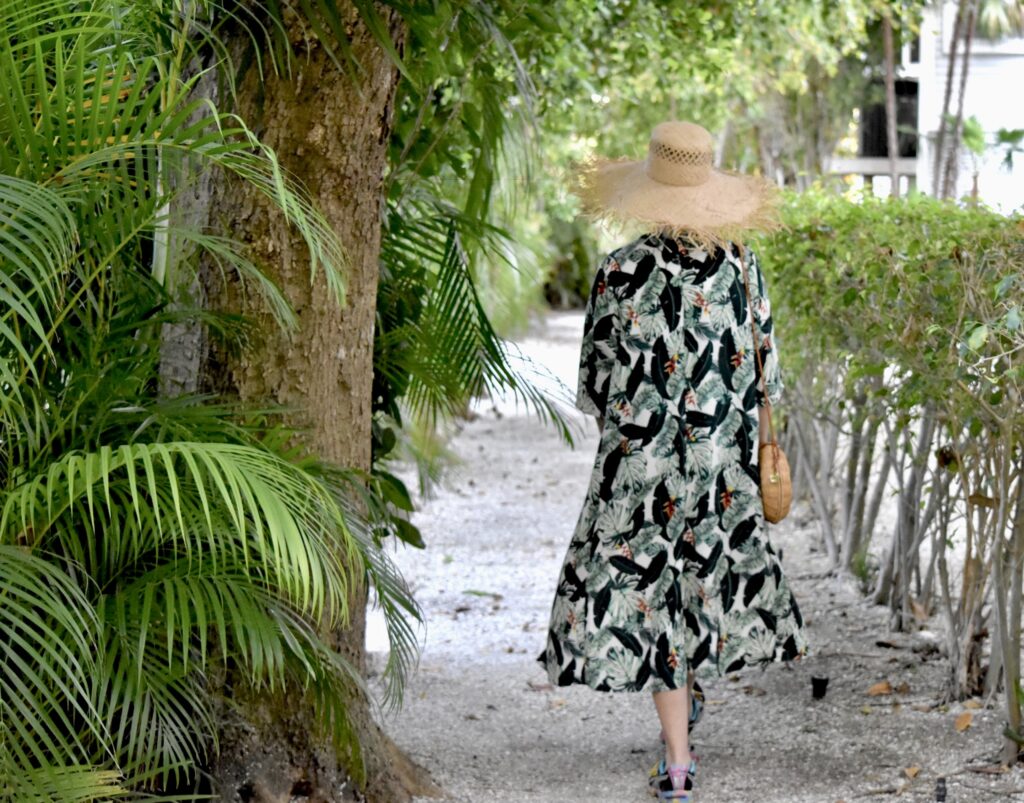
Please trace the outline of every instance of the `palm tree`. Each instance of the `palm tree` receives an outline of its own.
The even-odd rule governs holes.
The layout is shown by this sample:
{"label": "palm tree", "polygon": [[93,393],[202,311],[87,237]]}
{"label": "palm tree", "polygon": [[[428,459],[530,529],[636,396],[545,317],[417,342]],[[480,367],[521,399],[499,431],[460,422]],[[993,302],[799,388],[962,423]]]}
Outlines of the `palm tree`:
{"label": "palm tree", "polygon": [[[294,431],[267,422],[271,409],[254,410],[210,395],[161,396],[159,385],[162,327],[198,318],[236,348],[245,350],[246,321],[194,308],[167,276],[188,276],[201,252],[237,274],[279,328],[294,327],[295,314],[283,295],[228,236],[176,222],[171,214],[195,163],[232,175],[263,196],[300,235],[325,286],[336,296],[341,293],[342,247],[322,215],[243,122],[190,95],[197,78],[169,71],[161,45],[122,3],[8,0],[0,11],[0,471],[0,797],[30,800],[102,800],[137,790],[166,793],[196,789],[199,767],[216,748],[214,719],[220,692],[214,677],[229,668],[235,681],[252,690],[283,688],[316,701],[319,718],[311,725],[351,748],[351,730],[345,703],[362,678],[328,643],[320,626],[346,622],[352,591],[369,577],[385,600],[399,656],[408,657],[411,635],[401,616],[417,612],[354,499],[358,478],[294,447]],[[154,272],[154,252],[166,255]]]}
{"label": "palm tree", "polygon": [[[333,462],[366,473],[396,506],[409,506],[408,495],[384,463],[406,410],[431,425],[441,416],[461,412],[475,393],[509,386],[550,418],[555,408],[515,374],[508,351],[490,325],[474,284],[474,258],[494,254],[502,233],[491,223],[490,201],[499,170],[509,163],[508,85],[500,78],[511,63],[511,88],[523,95],[524,74],[502,28],[521,15],[518,3],[508,0],[423,3],[303,2],[248,5],[253,16],[240,20],[214,14],[223,51],[240,57],[231,109],[252,125],[281,157],[283,167],[302,181],[347,246],[346,306],[335,305],[322,285],[309,283],[304,244],[267,217],[267,202],[244,183],[225,181],[212,196],[207,219],[223,222],[252,245],[249,252],[302,314],[292,337],[261,327],[267,318],[232,290],[210,296],[213,308],[254,318],[256,350],[238,357],[220,350],[206,363],[205,382],[246,400],[279,399],[289,404],[286,421],[301,432],[307,448]],[[227,734],[255,734],[234,742],[213,772],[223,785],[268,785],[287,772],[324,787],[350,777],[374,799],[403,800],[426,776],[405,760],[355,697],[350,702],[365,762],[326,753],[304,726],[312,712],[266,696],[225,727]],[[365,597],[357,593],[351,601],[357,624],[333,634],[342,649],[360,663],[364,644],[357,619]],[[394,532],[414,543],[420,542],[407,523],[393,516]],[[505,61],[499,66],[487,58],[497,50]]]}
{"label": "palm tree", "polygon": [[[951,37],[950,55],[943,101],[939,124],[934,162],[935,193],[941,197],[951,197],[955,191],[958,169],[959,152],[964,122],[964,101],[974,36],[979,34],[988,39],[995,40],[1024,32],[1024,4],[1019,0],[958,0],[957,12]],[[959,55],[960,71],[957,107],[954,115],[950,113],[955,71]],[[960,44],[963,50],[958,52]]]}

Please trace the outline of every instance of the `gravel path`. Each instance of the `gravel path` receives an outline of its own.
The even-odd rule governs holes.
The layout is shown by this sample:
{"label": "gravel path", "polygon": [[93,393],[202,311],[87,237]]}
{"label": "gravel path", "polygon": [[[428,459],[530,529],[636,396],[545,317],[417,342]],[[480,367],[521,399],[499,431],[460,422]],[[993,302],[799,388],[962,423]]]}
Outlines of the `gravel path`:
{"label": "gravel path", "polygon": [[[426,550],[401,549],[396,556],[427,616],[421,664],[409,685],[405,707],[384,722],[391,735],[447,792],[444,800],[474,803],[626,803],[647,800],[646,771],[659,756],[657,720],[648,694],[603,694],[579,687],[551,688],[535,658],[542,648],[554,585],[583,498],[596,446],[596,426],[579,418],[584,434],[575,450],[561,444],[554,431],[507,404],[487,405],[456,436],[451,444],[459,462],[435,497],[422,503],[416,517],[428,545]],[[976,770],[997,759],[1002,712],[974,702],[940,707],[937,696],[946,670],[939,621],[913,634],[888,634],[885,609],[863,602],[852,581],[825,576],[826,558],[814,548],[816,527],[805,510],[799,509],[771,532],[809,628],[812,655],[797,665],[746,670],[705,686],[708,706],[692,737],[700,758],[695,803],[830,803],[879,800],[934,801],[937,776],[945,776],[949,802],[1024,800],[1024,772],[983,773]],[[550,315],[521,345],[525,353],[573,384],[583,318],[579,314]],[[822,701],[810,698],[810,674],[830,676],[828,692]],[[379,623],[371,619],[368,638],[370,653],[382,650]],[[867,689],[888,680],[891,693],[871,697]],[[955,724],[966,711],[972,722],[961,732]]]}

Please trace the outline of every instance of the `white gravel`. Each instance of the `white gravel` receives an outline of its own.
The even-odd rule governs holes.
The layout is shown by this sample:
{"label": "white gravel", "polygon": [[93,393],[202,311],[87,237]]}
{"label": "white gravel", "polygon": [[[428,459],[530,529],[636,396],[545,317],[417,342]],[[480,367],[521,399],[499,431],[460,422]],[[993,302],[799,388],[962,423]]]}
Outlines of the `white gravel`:
{"label": "white gravel", "polygon": [[[463,425],[451,445],[460,461],[435,497],[422,503],[414,519],[424,532],[427,550],[399,549],[396,557],[427,617],[420,668],[410,680],[405,707],[384,721],[389,734],[444,788],[447,801],[530,803],[624,803],[647,800],[646,772],[659,755],[658,723],[648,694],[603,694],[579,687],[551,688],[535,656],[541,651],[556,578],[584,495],[596,444],[596,427],[578,417],[585,433],[574,451],[524,411],[505,403],[480,405],[478,418]],[[939,621],[914,634],[888,634],[885,609],[863,602],[852,580],[820,576],[827,565],[807,510],[800,508],[771,532],[807,623],[812,654],[796,665],[747,670],[706,686],[707,708],[692,737],[700,758],[694,803],[850,803],[861,800],[935,801],[936,777],[946,776],[948,802],[1024,800],[1024,772],[982,773],[975,770],[997,760],[1003,717],[1001,709],[937,705],[946,668]],[[525,353],[573,385],[583,316],[565,312],[548,316],[520,345]],[[367,648],[378,657],[386,646],[376,614],[370,617]],[[811,700],[810,675],[830,676],[826,698]],[[868,687],[887,679],[897,692],[869,697]],[[958,732],[954,720],[970,709],[972,725]]]}

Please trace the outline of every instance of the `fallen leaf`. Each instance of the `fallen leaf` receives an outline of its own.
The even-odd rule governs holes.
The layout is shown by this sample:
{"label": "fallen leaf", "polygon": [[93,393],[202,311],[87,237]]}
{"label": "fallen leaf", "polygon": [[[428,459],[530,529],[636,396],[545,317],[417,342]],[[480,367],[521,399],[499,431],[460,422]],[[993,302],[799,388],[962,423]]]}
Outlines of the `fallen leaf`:
{"label": "fallen leaf", "polygon": [[929,704],[916,704],[911,706],[913,710],[920,712],[927,713],[931,712],[932,708]]}
{"label": "fallen leaf", "polygon": [[866,714],[870,714],[872,711],[872,707],[869,705],[865,705],[860,708],[861,713]]}
{"label": "fallen leaf", "polygon": [[896,687],[895,691],[900,694],[908,694],[910,691],[910,687],[908,682],[904,681]]}
{"label": "fallen leaf", "polygon": [[747,685],[742,687],[743,692],[749,695],[754,696],[763,696],[767,694],[766,690],[762,688],[752,685]]}
{"label": "fallen leaf", "polygon": [[963,706],[968,709],[979,709],[983,707],[983,704],[979,701],[975,699],[971,699],[964,701]]}
{"label": "fallen leaf", "polygon": [[920,767],[916,765],[912,766],[904,769],[904,772],[907,777],[913,779],[918,775],[920,771]]}
{"label": "fallen leaf", "polygon": [[993,508],[997,507],[998,499],[981,493],[975,493],[969,494],[968,499],[969,504],[981,507]]}
{"label": "fallen leaf", "polygon": [[892,694],[893,690],[889,680],[884,680],[874,684],[865,692],[870,696],[876,696]]}
{"label": "fallen leaf", "polygon": [[959,732],[963,732],[970,727],[972,723],[973,715],[970,711],[965,711],[958,715],[955,721],[955,729]]}
{"label": "fallen leaf", "polygon": [[499,600],[503,599],[503,595],[499,593],[475,589],[464,589],[462,593],[479,597],[489,597],[495,600]]}

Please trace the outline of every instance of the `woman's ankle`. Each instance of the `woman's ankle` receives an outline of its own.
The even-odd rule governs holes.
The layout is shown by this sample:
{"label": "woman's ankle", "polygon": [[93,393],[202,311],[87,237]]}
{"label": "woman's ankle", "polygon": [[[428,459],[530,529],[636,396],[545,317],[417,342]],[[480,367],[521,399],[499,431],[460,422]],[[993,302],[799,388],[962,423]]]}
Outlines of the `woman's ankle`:
{"label": "woman's ankle", "polygon": [[692,751],[688,748],[685,752],[680,755],[666,750],[665,759],[666,766],[674,766],[672,765],[687,767],[691,764],[693,757]]}

